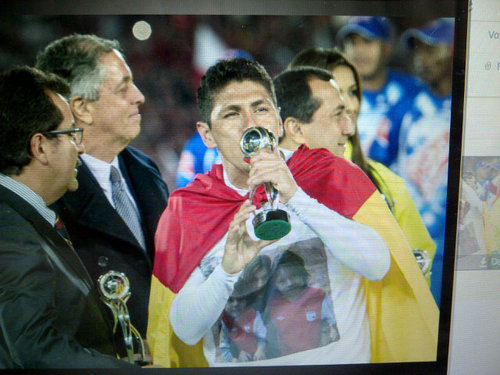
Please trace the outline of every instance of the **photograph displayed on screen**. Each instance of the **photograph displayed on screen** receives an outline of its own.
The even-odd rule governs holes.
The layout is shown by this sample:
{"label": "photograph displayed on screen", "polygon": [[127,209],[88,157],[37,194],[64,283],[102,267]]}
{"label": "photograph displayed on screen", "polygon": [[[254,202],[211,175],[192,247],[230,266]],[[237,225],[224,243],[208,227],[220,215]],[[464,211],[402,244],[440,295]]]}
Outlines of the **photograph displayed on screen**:
{"label": "photograph displayed on screen", "polygon": [[459,221],[457,231],[457,270],[500,269],[500,199],[500,157],[463,156],[460,191]]}
{"label": "photograph displayed on screen", "polygon": [[[459,157],[452,134],[463,125],[452,121],[457,86],[455,67],[457,59],[456,34],[458,22],[453,12],[429,9],[418,16],[360,10],[318,15],[65,15],[0,15],[0,71],[21,65],[44,67],[41,52],[55,40],[97,36],[98,43],[119,42],[111,45],[132,75],[130,80],[139,92],[140,131],[125,149],[146,154],[168,188],[168,199],[157,214],[150,245],[150,273],[139,286],[128,273],[111,267],[113,256],[99,254],[76,210],[62,210],[65,221],[79,223],[65,228],[94,283],[106,291],[118,277],[128,292],[113,300],[102,297],[103,309],[111,308],[115,339],[127,347],[127,328],[119,324],[118,310],[126,308],[135,346],[159,368],[256,367],[257,373],[269,366],[289,366],[403,364],[405,369],[446,366],[449,322],[443,325],[443,316],[449,316],[455,240],[450,229],[459,204],[457,231],[457,264],[459,269],[500,268],[499,242],[494,223],[500,189],[500,158],[491,157]],[[450,204],[456,193],[450,172],[459,168],[462,161],[460,201]],[[149,193],[125,173],[131,197]],[[83,157],[83,167],[88,169],[90,159]]]}

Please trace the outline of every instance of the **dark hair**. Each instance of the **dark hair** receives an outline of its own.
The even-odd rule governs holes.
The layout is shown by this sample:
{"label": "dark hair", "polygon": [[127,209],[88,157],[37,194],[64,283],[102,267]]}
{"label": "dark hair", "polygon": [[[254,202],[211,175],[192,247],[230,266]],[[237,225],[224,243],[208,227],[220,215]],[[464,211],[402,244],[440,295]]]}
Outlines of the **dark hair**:
{"label": "dark hair", "polygon": [[239,298],[251,296],[256,296],[267,284],[271,275],[271,259],[265,255],[258,255],[245,267],[240,277],[234,286],[233,292],[231,296],[235,298]]}
{"label": "dark hair", "polygon": [[106,39],[93,35],[72,34],[52,42],[44,49],[38,53],[35,65],[38,69],[56,74],[66,80],[71,85],[71,97],[80,96],[88,100],[95,101],[99,99],[99,89],[107,74],[106,68],[99,63],[99,60],[102,56],[115,50],[120,51],[119,41]]}
{"label": "dark hair", "polygon": [[63,115],[56,106],[48,95],[49,91],[65,96],[69,96],[69,86],[60,78],[52,74],[46,74],[34,68],[25,66],[13,68],[0,75],[0,172],[9,175],[19,175],[23,167],[30,163],[31,157],[30,140],[34,134],[47,132],[56,129],[63,120]]}
{"label": "dark hair", "polygon": [[[313,47],[302,51],[296,55],[289,65],[288,69],[296,69],[297,67],[312,66],[329,70],[330,71],[340,66],[344,66],[350,68],[354,76],[357,87],[356,96],[361,104],[362,95],[361,82],[359,74],[354,64],[350,62],[348,58],[337,48],[328,49]],[[352,146],[352,162],[359,166],[381,193],[382,191],[389,206],[392,210],[393,204],[389,189],[382,189],[383,179],[378,174],[375,169],[371,167],[364,155],[362,149],[358,131],[356,126],[354,135],[349,138]]]}
{"label": "dark hair", "polygon": [[356,68],[340,50],[336,48],[329,49],[315,47],[306,49],[298,53],[294,58],[289,65],[290,69],[301,66],[312,66],[328,70],[330,72],[335,68],[339,66],[348,66],[352,71],[358,88],[355,93],[360,103],[362,98],[361,89],[361,82],[359,74]]}
{"label": "dark hair", "polygon": [[210,127],[210,116],[213,109],[214,101],[215,96],[227,85],[234,81],[241,82],[247,80],[261,84],[268,92],[272,99],[274,104],[276,104],[276,97],[272,81],[269,75],[266,71],[263,66],[256,61],[244,58],[235,58],[222,60],[210,67],[202,78],[197,93],[197,102],[203,122],[206,122]]}
{"label": "dark hair", "polygon": [[312,92],[309,83],[312,79],[319,79],[325,81],[333,79],[332,73],[324,69],[309,66],[307,67],[299,67],[294,69],[286,70],[279,74],[274,78],[274,82],[278,104],[280,108],[280,114],[283,121],[290,117],[293,117],[304,123],[310,123],[315,112],[322,104],[320,100],[312,96]]}
{"label": "dark hair", "polygon": [[293,267],[293,272],[304,280],[305,285],[307,285],[310,275],[305,267],[305,263],[303,258],[299,255],[292,251],[286,249],[281,255],[277,261],[273,277],[273,282],[274,284],[274,279],[277,272],[279,268],[284,267]]}
{"label": "dark hair", "polygon": [[[340,66],[345,66],[351,69],[353,73],[357,87],[356,96],[361,104],[362,97],[361,82],[357,69],[339,49],[335,48],[329,49],[313,47],[313,48],[306,49],[297,54],[289,65],[289,69],[300,66],[313,66],[329,70],[330,71]],[[369,175],[368,171],[369,169],[368,164],[363,154],[357,128],[354,135],[350,137],[352,148],[352,161],[356,164]]]}

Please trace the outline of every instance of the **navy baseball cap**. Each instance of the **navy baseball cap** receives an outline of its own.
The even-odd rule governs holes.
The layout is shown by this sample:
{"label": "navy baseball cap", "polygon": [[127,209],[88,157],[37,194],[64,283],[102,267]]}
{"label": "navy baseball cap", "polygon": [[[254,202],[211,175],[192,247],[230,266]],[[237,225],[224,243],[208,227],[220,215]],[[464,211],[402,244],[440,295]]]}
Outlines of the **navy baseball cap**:
{"label": "navy baseball cap", "polygon": [[221,59],[242,58],[246,58],[252,60],[254,60],[253,56],[248,52],[244,50],[240,49],[228,49],[226,50],[225,50]]}
{"label": "navy baseball cap", "polygon": [[341,42],[345,40],[346,37],[352,34],[358,34],[367,39],[373,40],[374,39],[380,39],[386,41],[390,41],[392,36],[391,26],[389,21],[386,17],[368,16],[357,16],[350,19],[347,24],[342,27],[338,32],[336,36],[337,40]]}
{"label": "navy baseball cap", "polygon": [[450,45],[453,43],[454,29],[454,20],[452,19],[441,18],[425,24],[422,28],[417,29],[415,28],[406,30],[401,37],[405,45],[411,49],[414,45],[414,40],[417,39],[426,44],[431,45],[446,44]]}

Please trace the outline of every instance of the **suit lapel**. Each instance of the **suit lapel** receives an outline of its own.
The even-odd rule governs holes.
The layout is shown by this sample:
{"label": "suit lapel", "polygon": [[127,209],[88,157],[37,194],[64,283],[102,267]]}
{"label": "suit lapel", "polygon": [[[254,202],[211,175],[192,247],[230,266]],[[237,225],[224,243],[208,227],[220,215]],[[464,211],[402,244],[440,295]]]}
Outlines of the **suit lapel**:
{"label": "suit lapel", "polygon": [[40,244],[55,266],[81,291],[84,296],[89,299],[89,308],[95,306],[100,313],[102,321],[105,323],[110,331],[112,329],[108,318],[109,312],[105,310],[104,304],[101,300],[96,287],[81,260],[74,250],[38,212],[38,211],[23,199],[8,189],[0,185],[0,201],[4,202],[21,215],[27,221],[32,224],[35,230],[39,233],[43,240]]}
{"label": "suit lapel", "polygon": [[111,205],[97,182],[88,167],[87,167],[83,161],[78,173],[79,189],[74,192],[68,192],[61,198],[73,217],[81,224],[94,230],[124,241],[136,248],[140,249],[139,244],[123,220]]}
{"label": "suit lapel", "polygon": [[0,185],[0,198],[8,204],[29,222],[32,224],[35,229],[47,242],[43,248],[54,261],[75,285],[87,295],[93,284],[87,271],[80,259],[74,250],[40,214],[28,203],[16,194]]}

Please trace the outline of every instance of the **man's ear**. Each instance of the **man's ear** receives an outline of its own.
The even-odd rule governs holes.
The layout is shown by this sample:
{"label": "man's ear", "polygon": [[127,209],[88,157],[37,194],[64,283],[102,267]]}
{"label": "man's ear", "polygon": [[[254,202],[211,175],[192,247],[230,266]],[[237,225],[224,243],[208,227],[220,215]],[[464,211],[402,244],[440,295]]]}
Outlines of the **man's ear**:
{"label": "man's ear", "polygon": [[73,114],[75,118],[75,120],[79,120],[85,124],[92,124],[93,120],[92,112],[92,102],[85,99],[80,96],[78,96],[70,99],[70,107]]}
{"label": "man's ear", "polygon": [[41,165],[47,165],[49,160],[47,152],[49,146],[48,139],[40,133],[36,133],[31,137],[30,144],[30,149],[33,159],[37,160]]}
{"label": "man's ear", "polygon": [[293,117],[289,117],[285,119],[284,126],[285,133],[288,138],[298,145],[306,144],[306,140],[303,131],[302,127],[302,123],[297,120],[297,119]]}
{"label": "man's ear", "polygon": [[205,122],[200,121],[196,123],[197,130],[201,137],[205,145],[209,148],[215,148],[218,146],[217,145],[213,137],[212,132],[209,125]]}
{"label": "man's ear", "polygon": [[393,53],[393,48],[392,44],[387,42],[383,42],[383,54],[386,61],[388,61],[391,57]]}

